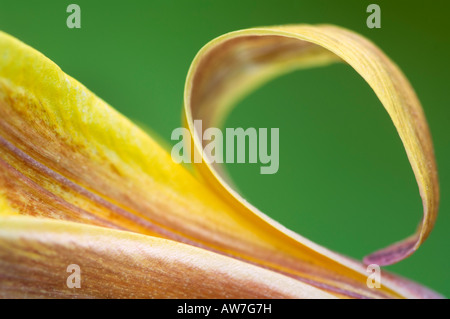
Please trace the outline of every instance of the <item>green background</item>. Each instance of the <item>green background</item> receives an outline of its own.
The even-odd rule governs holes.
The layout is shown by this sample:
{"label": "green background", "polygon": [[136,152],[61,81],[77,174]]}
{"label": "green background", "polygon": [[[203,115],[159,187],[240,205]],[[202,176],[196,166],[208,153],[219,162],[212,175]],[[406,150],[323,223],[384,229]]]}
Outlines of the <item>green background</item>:
{"label": "green background", "polygon": [[[256,1],[252,0],[226,1],[205,0],[173,1],[9,1],[0,0],[0,29],[15,36],[45,54],[63,69],[124,114],[148,127],[169,144],[172,130],[180,126],[184,83],[189,65],[197,51],[210,40],[227,32],[255,26],[298,23],[331,23],[357,31],[372,40],[400,66],[410,80],[422,102],[433,135],[441,183],[441,208],[435,229],[426,243],[411,257],[387,269],[420,282],[450,297],[449,212],[450,166],[449,49],[449,25],[450,3],[446,1],[301,1]],[[358,259],[414,232],[422,214],[420,198],[413,174],[398,136],[387,114],[366,83],[347,65],[335,65],[329,67],[296,72],[282,77],[266,85],[242,101],[227,120],[226,127],[280,127],[280,169],[276,175],[259,175],[259,164],[229,164],[228,169],[244,196],[263,211],[291,229],[329,248]],[[381,29],[369,29],[366,25],[366,7],[373,2],[381,6]],[[67,6],[74,2],[81,6],[81,29],[66,28]]]}

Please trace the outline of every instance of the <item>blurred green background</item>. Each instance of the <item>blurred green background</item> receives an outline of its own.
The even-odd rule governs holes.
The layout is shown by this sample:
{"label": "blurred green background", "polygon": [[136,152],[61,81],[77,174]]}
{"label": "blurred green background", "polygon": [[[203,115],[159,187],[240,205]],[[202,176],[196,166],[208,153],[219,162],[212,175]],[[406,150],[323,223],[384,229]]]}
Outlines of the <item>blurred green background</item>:
{"label": "blurred green background", "polygon": [[[450,297],[449,240],[450,145],[449,70],[449,27],[450,1],[302,1],[258,1],[250,0],[228,1],[205,0],[175,1],[166,0],[140,1],[0,1],[0,29],[15,36],[45,54],[63,69],[124,114],[150,128],[169,144],[172,130],[180,126],[184,83],[189,65],[197,51],[210,40],[229,31],[256,26],[298,23],[331,23],[357,31],[372,40],[400,66],[410,80],[422,102],[433,135],[441,183],[441,201],[440,214],[434,231],[426,243],[411,257],[387,269],[420,282]],[[416,183],[399,138],[387,114],[366,83],[347,65],[334,65],[329,67],[296,72],[282,77],[266,85],[242,101],[227,120],[226,127],[280,127],[280,169],[276,175],[259,175],[259,164],[241,164],[227,165],[230,173],[245,197],[264,212],[293,230],[329,248],[358,259],[373,251],[413,233],[422,215],[421,203]],[[81,29],[67,29],[66,24],[66,8],[71,2],[81,6]],[[366,25],[366,8],[372,2],[381,6],[381,29],[369,29]]]}

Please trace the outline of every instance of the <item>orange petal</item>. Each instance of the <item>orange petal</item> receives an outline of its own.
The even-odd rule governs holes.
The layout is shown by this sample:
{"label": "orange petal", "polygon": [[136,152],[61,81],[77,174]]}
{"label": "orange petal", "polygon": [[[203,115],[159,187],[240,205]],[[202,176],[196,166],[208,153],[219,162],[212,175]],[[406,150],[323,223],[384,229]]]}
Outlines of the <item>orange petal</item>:
{"label": "orange petal", "polygon": [[[0,217],[0,297],[17,298],[210,298],[333,298],[332,295],[288,277],[224,256],[173,241],[127,232],[69,222],[57,221],[19,216],[20,217]],[[79,288],[71,288],[67,285],[68,277],[75,273],[73,269],[67,270],[69,265],[79,266]],[[71,277],[68,284],[78,280]]]}

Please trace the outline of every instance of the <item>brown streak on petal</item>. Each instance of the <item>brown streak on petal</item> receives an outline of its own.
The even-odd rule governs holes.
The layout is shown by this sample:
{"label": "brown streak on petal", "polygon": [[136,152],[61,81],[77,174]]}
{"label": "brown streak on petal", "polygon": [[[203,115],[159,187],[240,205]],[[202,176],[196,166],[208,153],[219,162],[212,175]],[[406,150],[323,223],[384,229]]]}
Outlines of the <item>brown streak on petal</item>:
{"label": "brown streak on petal", "polygon": [[[0,219],[0,297],[35,298],[228,298],[331,298],[332,296],[312,287],[286,277],[233,259],[185,245],[157,238],[95,227],[50,221],[38,221],[23,217],[10,219]],[[81,288],[67,288],[66,281],[69,275],[66,269],[70,264],[77,264],[81,271]]]}

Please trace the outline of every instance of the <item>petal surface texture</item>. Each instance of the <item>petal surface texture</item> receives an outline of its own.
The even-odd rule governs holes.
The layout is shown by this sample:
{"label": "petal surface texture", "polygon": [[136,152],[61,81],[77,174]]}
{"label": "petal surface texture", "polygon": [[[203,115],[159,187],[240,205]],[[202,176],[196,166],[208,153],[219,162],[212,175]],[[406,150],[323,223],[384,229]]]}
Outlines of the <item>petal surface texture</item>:
{"label": "petal surface texture", "polygon": [[[389,275],[380,289],[369,289],[366,284],[367,274],[364,265],[332,252],[286,229],[247,203],[226,183],[218,169],[204,164],[197,167],[204,178],[199,178],[181,165],[174,163],[170,155],[150,137],[40,53],[7,34],[0,32],[0,199],[1,215],[22,215],[58,219],[114,229],[114,236],[124,230],[148,236],[162,245],[169,242],[154,237],[169,239],[177,247],[182,243],[206,250],[210,254],[217,253],[276,272],[276,276],[288,277],[340,297],[370,298],[397,297],[439,297],[424,288]],[[424,218],[417,234],[405,241],[368,257],[366,261],[381,264],[390,264],[408,256],[423,242],[431,230],[437,213],[438,195],[437,177],[431,141],[421,107],[408,82],[394,64],[370,42],[347,30],[330,26],[289,26],[243,30],[225,35],[207,44],[196,57],[189,72],[185,90],[186,124],[189,128],[193,119],[202,119],[210,125],[218,124],[235,101],[252,89],[279,74],[300,68],[345,60],[370,84],[390,115],[401,137],[418,182],[424,205]],[[30,243],[44,235],[44,224],[55,230],[63,227],[27,221],[30,231],[37,227],[42,231],[30,232]],[[19,222],[12,219],[19,235],[10,234],[5,220],[5,238],[18,238],[24,234]],[[63,240],[62,231],[53,238]],[[194,137],[197,148],[200,142]]]}
{"label": "petal surface texture", "polygon": [[[169,240],[127,232],[69,222],[18,216],[20,217],[0,217],[0,297],[57,298],[258,298],[335,298],[330,294],[291,278],[235,259]],[[69,288],[67,281],[74,283],[75,279],[69,278],[74,271],[67,268],[71,265],[77,265],[79,269],[79,288]]]}

